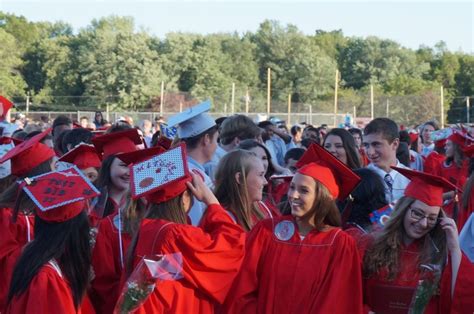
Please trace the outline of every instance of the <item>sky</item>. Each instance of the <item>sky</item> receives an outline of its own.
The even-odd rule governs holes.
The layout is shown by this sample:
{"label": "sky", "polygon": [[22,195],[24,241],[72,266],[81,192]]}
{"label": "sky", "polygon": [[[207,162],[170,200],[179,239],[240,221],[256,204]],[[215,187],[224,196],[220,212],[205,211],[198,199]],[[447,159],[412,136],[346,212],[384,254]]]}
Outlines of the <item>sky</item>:
{"label": "sky", "polygon": [[137,28],[141,28],[161,38],[170,32],[192,32],[204,34],[235,31],[242,33],[249,31],[255,32],[265,19],[277,20],[284,24],[293,24],[306,34],[312,34],[319,29],[327,31],[341,29],[345,35],[361,37],[374,36],[395,41],[408,48],[417,49],[421,45],[433,47],[438,41],[445,41],[449,50],[474,53],[474,0],[450,1],[428,1],[424,0],[412,1],[357,1],[353,0],[339,1],[297,0],[259,0],[255,1],[245,0],[222,0],[218,1],[194,0],[82,0],[0,0],[0,11],[21,15],[32,21],[62,21],[70,23],[76,31],[90,24],[92,20],[111,15],[126,16],[133,17]]}

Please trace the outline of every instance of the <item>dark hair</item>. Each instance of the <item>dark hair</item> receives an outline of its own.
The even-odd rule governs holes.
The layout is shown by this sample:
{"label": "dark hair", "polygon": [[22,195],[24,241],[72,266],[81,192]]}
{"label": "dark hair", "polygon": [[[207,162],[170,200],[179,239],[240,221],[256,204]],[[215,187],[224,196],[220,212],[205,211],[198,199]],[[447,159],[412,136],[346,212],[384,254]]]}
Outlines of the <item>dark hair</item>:
{"label": "dark hair", "polygon": [[53,145],[54,145],[54,150],[62,156],[65,152],[66,151],[63,151],[62,143],[63,139],[67,133],[71,132],[73,130],[66,130],[62,132],[55,138]]}
{"label": "dark hair", "polygon": [[409,132],[406,130],[400,130],[399,132],[399,136],[400,142],[404,142],[408,144],[409,146],[410,144],[410,139]]}
{"label": "dark hair", "polygon": [[445,163],[448,165],[452,164],[453,163],[457,168],[461,168],[463,164],[463,162],[465,158],[464,154],[460,145],[452,141],[451,141],[453,148],[453,155],[449,157],[446,157]]}
{"label": "dark hair", "polygon": [[161,131],[158,129],[152,136],[150,143],[150,146],[153,147],[157,146],[158,142],[159,139],[161,135]]}
{"label": "dark hair", "polygon": [[[20,210],[30,210],[35,207],[33,202],[27,195],[24,191],[20,191],[18,183],[14,179],[12,184],[0,194],[0,207],[6,207],[14,209],[14,221],[17,215]],[[52,157],[32,169],[25,175],[15,179],[22,179],[28,177],[32,177],[36,176],[52,171],[51,165]],[[12,174],[10,177],[15,178]]]}
{"label": "dark hair", "polygon": [[275,168],[273,167],[272,158],[270,153],[267,147],[264,145],[255,140],[251,139],[247,139],[239,143],[238,147],[237,148],[239,149],[250,150],[254,148],[258,147],[262,148],[267,156],[268,162],[268,168],[266,172],[265,176],[267,180],[275,173]]}
{"label": "dark hair", "polygon": [[222,124],[227,118],[228,117],[220,117],[216,119],[215,118],[215,122],[218,128],[220,128]]}
{"label": "dark hair", "polygon": [[242,141],[249,139],[256,139],[260,134],[260,130],[256,124],[248,117],[244,115],[237,114],[232,116],[225,119],[220,128],[220,136],[219,134],[220,141],[223,145],[227,145],[231,143],[236,137]]}
{"label": "dark hair", "polygon": [[290,132],[292,136],[295,136],[297,133],[302,131],[301,127],[297,125],[295,125],[291,127]]}
{"label": "dark hair", "polygon": [[89,239],[89,223],[87,215],[84,211],[77,216],[71,219],[61,223],[52,223],[44,221],[37,216],[35,217],[34,240],[25,246],[23,253],[21,254],[13,271],[12,278],[8,295],[8,303],[10,303],[15,296],[19,296],[25,292],[33,279],[44,265],[54,258],[57,261],[65,278],[71,289],[74,305],[77,310],[80,306],[83,298],[85,294],[89,279],[91,260],[91,251]]}
{"label": "dark hair", "polygon": [[12,138],[23,140],[25,139],[28,134],[27,132],[26,132],[22,129],[18,129],[14,131],[12,135]]}
{"label": "dark hair", "polygon": [[334,128],[329,131],[326,135],[323,142],[323,147],[326,140],[328,136],[332,135],[333,136],[337,136],[341,139],[347,158],[347,166],[352,169],[356,169],[362,167],[361,159],[353,136],[349,132],[344,129],[340,128]]}
{"label": "dark hair", "polygon": [[181,139],[186,145],[187,149],[193,149],[197,148],[200,141],[207,135],[208,135],[211,139],[218,130],[216,125],[214,125],[214,126],[195,136]]}
{"label": "dark hair", "polygon": [[361,138],[362,140],[363,133],[361,132],[363,131],[358,128],[351,128],[347,131],[353,135],[354,134],[358,134]]}
{"label": "dark hair", "polygon": [[369,215],[370,213],[387,205],[388,203],[385,197],[385,187],[381,177],[375,171],[366,168],[354,169],[354,172],[362,179],[358,186],[353,190],[351,194],[353,198],[351,214],[349,215],[348,223],[354,223],[367,230],[367,227],[371,225]]}
{"label": "dark hair", "polygon": [[[316,140],[319,145],[321,140],[320,135],[320,130],[312,126],[309,126],[304,129],[303,134],[306,130],[306,132],[314,132],[316,134],[316,138],[312,137],[308,137],[311,139]],[[304,138],[309,138],[307,137],[306,137]]]}
{"label": "dark hair", "polygon": [[264,121],[262,121],[258,123],[258,127],[264,129],[269,126],[274,126],[274,123],[270,122],[272,121],[266,120]]}
{"label": "dark hair", "polygon": [[293,148],[289,150],[288,150],[285,155],[284,158],[284,162],[287,163],[288,163],[289,159],[298,160],[302,157],[306,150],[302,148]]}
{"label": "dark hair", "polygon": [[107,129],[106,134],[108,134],[123,131],[127,130],[132,129],[132,127],[128,122],[124,121],[120,122],[115,123]]}
{"label": "dark hair", "polygon": [[396,158],[404,165],[408,167],[410,167],[410,150],[407,143],[405,142],[400,142],[396,152]]}
{"label": "dark hair", "polygon": [[[110,172],[110,168],[113,162],[116,157],[115,155],[111,155],[106,158],[102,161],[97,180],[96,181],[96,186],[103,189],[106,188],[112,184],[112,182]],[[103,216],[105,217],[111,214],[112,214],[115,209],[115,205],[114,204],[110,199],[111,198],[107,198]]]}
{"label": "dark hair", "polygon": [[62,138],[62,142],[61,147],[63,152],[65,153],[69,151],[68,147],[68,143],[71,148],[71,149],[82,142],[82,143],[91,144],[92,142],[93,133],[91,131],[84,128],[76,128],[66,133]]}
{"label": "dark hair", "polygon": [[54,119],[52,124],[53,132],[54,134],[54,130],[57,126],[66,125],[70,125],[73,123],[71,119],[68,117],[64,115],[60,115]]}
{"label": "dark hair", "polygon": [[376,118],[370,122],[364,129],[364,135],[375,134],[381,134],[383,138],[387,140],[391,144],[395,139],[399,138],[399,130],[397,124],[392,120],[388,118]]}
{"label": "dark hair", "polygon": [[319,142],[312,138],[303,138],[301,142],[301,145],[307,149],[313,144],[318,144],[319,146]]}

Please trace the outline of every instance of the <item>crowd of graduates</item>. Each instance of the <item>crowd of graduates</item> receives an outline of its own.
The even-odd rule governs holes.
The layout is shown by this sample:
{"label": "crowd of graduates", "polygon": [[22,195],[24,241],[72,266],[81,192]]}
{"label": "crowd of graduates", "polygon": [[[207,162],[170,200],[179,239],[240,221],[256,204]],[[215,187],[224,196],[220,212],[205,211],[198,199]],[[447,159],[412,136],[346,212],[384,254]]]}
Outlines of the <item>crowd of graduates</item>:
{"label": "crowd of graduates", "polygon": [[[26,133],[27,126],[10,134],[3,128],[0,194],[0,313],[390,313],[474,313],[474,219],[470,216],[474,210],[474,138],[470,126],[453,126],[440,130],[433,120],[408,129],[387,118],[375,118],[363,128],[332,128],[302,124],[287,127],[283,121],[272,119],[257,123],[241,113],[215,120],[209,114],[211,102],[204,102],[171,117],[147,141],[141,130],[125,119],[93,128],[77,124],[63,116],[57,117],[50,126]],[[152,256],[174,258],[178,271],[168,265],[159,268],[160,277],[141,290],[131,284],[144,264],[150,268]]]}

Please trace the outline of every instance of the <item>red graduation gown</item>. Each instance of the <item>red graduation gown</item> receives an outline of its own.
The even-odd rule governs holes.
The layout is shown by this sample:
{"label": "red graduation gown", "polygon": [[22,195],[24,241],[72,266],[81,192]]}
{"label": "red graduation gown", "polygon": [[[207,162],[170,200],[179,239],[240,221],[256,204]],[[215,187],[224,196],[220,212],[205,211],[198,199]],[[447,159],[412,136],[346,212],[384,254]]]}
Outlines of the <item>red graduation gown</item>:
{"label": "red graduation gown", "polygon": [[144,219],[141,225],[139,237],[135,252],[135,260],[134,265],[136,266],[144,255],[151,254],[165,254],[181,252],[183,262],[183,278],[175,281],[163,281],[158,283],[154,291],[144,303],[135,313],[213,313],[215,305],[223,302],[232,283],[240,267],[244,252],[245,234],[240,226],[234,223],[220,205],[213,204],[208,207],[199,227],[174,223],[159,219]]}
{"label": "red graduation gown", "polygon": [[[457,278],[453,301],[451,297],[451,265],[449,261],[442,273],[440,284],[440,295],[436,295],[432,297],[425,311],[425,314],[458,313],[472,313],[474,310],[474,292],[472,292],[472,285],[474,282],[474,265],[469,262],[467,258],[463,255]],[[418,256],[423,244],[419,241],[415,241],[401,250],[399,258],[400,271],[397,277],[392,281],[387,280],[387,270],[381,270],[378,275],[370,278],[364,278],[364,301],[370,309],[376,300],[384,296],[381,286],[391,286],[401,288],[411,288],[415,289],[419,280],[423,278],[418,263]]]}
{"label": "red graduation gown", "polygon": [[332,228],[325,232],[312,231],[302,240],[297,230],[296,224],[292,216],[284,216],[276,218],[263,220],[247,234],[246,253],[241,269],[227,297],[223,313],[362,313],[362,282],[360,268],[360,260],[356,245],[353,239],[339,228]]}
{"label": "red graduation gown", "polygon": [[62,277],[61,273],[48,263],[42,267],[30,283],[26,291],[22,294],[13,298],[8,307],[6,313],[11,314],[23,314],[27,313],[42,314],[63,314],[76,313],[70,288],[66,281]]}
{"label": "red graduation gown", "polygon": [[442,164],[445,159],[445,156],[434,151],[433,151],[425,158],[424,157],[423,167],[423,171],[426,173],[433,174],[437,175],[438,169]]}
{"label": "red graduation gown", "polygon": [[8,208],[4,208],[0,210],[0,275],[0,313],[3,313],[6,305],[7,297],[13,271],[17,260],[21,253],[24,246],[33,239],[34,231],[34,216],[26,215],[20,213],[17,218],[16,224],[11,221],[13,213],[12,210]]}
{"label": "red graduation gown", "polygon": [[[444,162],[438,167],[436,175],[440,176],[451,182],[456,185],[459,189],[463,189],[468,177],[468,160],[465,160],[459,169],[453,162],[450,166],[446,166]],[[454,211],[454,199],[442,208],[445,210],[449,217],[453,217]],[[460,207],[462,206],[460,201],[458,204],[458,213],[461,212]],[[456,218],[457,222],[458,229],[461,230],[461,226],[459,224],[459,219]],[[458,198],[462,201],[462,193],[459,193]],[[459,213],[457,217],[459,218]]]}
{"label": "red graduation gown", "polygon": [[99,223],[95,246],[92,255],[92,266],[94,274],[94,278],[91,283],[91,287],[89,291],[90,300],[94,307],[97,313],[101,313],[105,314],[112,313],[119,296],[121,289],[120,283],[123,270],[121,256],[123,257],[123,262],[125,263],[127,250],[131,240],[130,234],[121,232],[122,248],[122,256],[120,253],[120,246],[118,226],[118,213],[103,218]]}

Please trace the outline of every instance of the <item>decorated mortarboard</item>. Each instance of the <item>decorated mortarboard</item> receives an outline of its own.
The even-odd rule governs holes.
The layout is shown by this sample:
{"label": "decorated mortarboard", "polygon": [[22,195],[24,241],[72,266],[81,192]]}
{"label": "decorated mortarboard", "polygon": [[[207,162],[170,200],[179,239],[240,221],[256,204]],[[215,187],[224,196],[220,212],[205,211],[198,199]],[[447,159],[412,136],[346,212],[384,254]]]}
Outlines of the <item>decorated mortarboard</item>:
{"label": "decorated mortarboard", "polygon": [[0,164],[11,159],[11,173],[16,176],[23,176],[25,175],[34,168],[42,163],[55,156],[54,151],[46,145],[39,142],[50,133],[51,129],[48,129],[43,132],[19,144],[12,149],[0,159]]}
{"label": "decorated mortarboard", "polygon": [[86,169],[92,167],[98,168],[101,167],[101,159],[94,146],[89,144],[81,143],[59,158],[59,161],[67,162],[76,165],[80,169]]}
{"label": "decorated mortarboard", "polygon": [[121,153],[126,153],[137,150],[137,145],[142,144],[142,141],[137,129],[132,128],[124,131],[116,132],[107,134],[93,138],[92,142],[96,149],[99,154],[103,154],[102,157],[104,159],[112,155],[115,155]]}
{"label": "decorated mortarboard", "polygon": [[430,134],[431,139],[436,142],[436,141],[445,140],[453,133],[453,129],[451,128],[445,128],[440,130],[434,131]]}
{"label": "decorated mortarboard", "polygon": [[215,120],[207,113],[211,107],[211,102],[208,100],[190,108],[180,113],[173,116],[168,119],[168,124],[170,127],[177,126],[177,131],[178,137],[182,139],[196,136],[216,125]]}
{"label": "decorated mortarboard", "polygon": [[444,178],[430,174],[414,170],[396,167],[390,167],[411,180],[405,189],[404,195],[418,200],[430,206],[443,206],[443,191],[453,191],[459,190],[456,186]]}
{"label": "decorated mortarboard", "polygon": [[130,165],[131,181],[131,187],[132,197],[136,199],[144,196],[150,203],[162,203],[179,195],[187,189],[186,182],[191,181],[191,176],[188,169],[186,158],[185,145],[181,144],[163,153],[157,155],[138,163]]}
{"label": "decorated mortarboard", "polygon": [[323,184],[329,191],[334,198],[343,199],[347,198],[354,188],[358,185],[361,180],[360,177],[344,164],[318,144],[312,144],[303,155],[297,163],[296,166],[298,168],[297,172],[311,177]]}
{"label": "decorated mortarboard", "polygon": [[100,193],[94,186],[82,173],[76,166],[62,171],[57,171],[51,172],[34,177],[26,179],[20,183],[23,187],[26,194],[30,197],[37,207],[36,213],[43,220],[51,222],[62,222],[73,218],[80,214],[85,206],[85,200],[98,196]]}
{"label": "decorated mortarboard", "polygon": [[145,149],[130,152],[126,153],[118,154],[117,157],[118,158],[128,165],[132,164],[133,163],[138,163],[149,158],[164,152],[167,151],[163,148],[158,146],[157,147],[153,147]]}
{"label": "decorated mortarboard", "polygon": [[3,96],[0,95],[0,119],[4,120],[6,115],[11,108],[13,107],[13,103]]}

